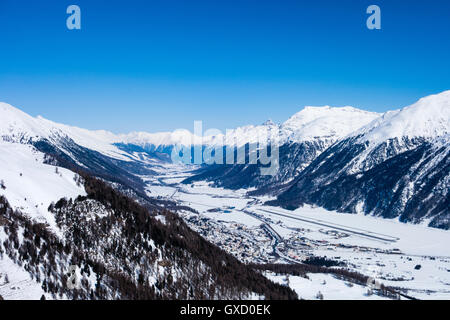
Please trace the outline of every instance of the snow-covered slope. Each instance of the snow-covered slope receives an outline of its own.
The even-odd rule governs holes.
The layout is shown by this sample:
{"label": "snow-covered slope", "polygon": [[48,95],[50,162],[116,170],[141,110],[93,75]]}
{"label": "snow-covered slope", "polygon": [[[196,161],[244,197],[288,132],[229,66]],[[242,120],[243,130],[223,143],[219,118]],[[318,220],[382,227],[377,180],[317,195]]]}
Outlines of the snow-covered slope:
{"label": "snow-covered slope", "polygon": [[361,110],[350,106],[342,107],[332,107],[328,106],[320,107],[311,107],[309,106],[294,115],[281,125],[281,133],[291,141],[298,142],[320,138],[332,138],[336,139],[341,138],[369,123],[375,119],[379,118],[382,114]]}
{"label": "snow-covered slope", "polygon": [[423,98],[411,106],[381,115],[349,107],[306,107],[282,124],[275,124],[270,121],[258,126],[249,125],[229,131],[226,136],[212,133],[203,137],[195,136],[187,130],[161,133],[133,133],[125,135],[116,135],[103,131],[91,131],[54,123],[41,117],[33,118],[8,104],[0,104],[0,135],[4,141],[33,145],[40,151],[54,155],[63,161],[65,167],[78,166],[107,179],[111,177],[117,178],[119,183],[131,186],[134,190],[143,188],[145,183],[138,177],[150,173],[154,162],[142,154],[158,151],[170,154],[174,145],[202,144],[206,147],[227,144],[235,144],[239,147],[270,137],[271,142],[278,142],[280,149],[280,165],[276,176],[261,176],[258,165],[228,165],[210,166],[186,183],[201,179],[212,180],[219,185],[230,188],[256,188],[264,192],[285,192],[280,198],[286,206],[296,205],[306,202],[319,204],[334,210],[369,213],[392,217],[402,216],[403,220],[411,219],[412,211],[416,222],[439,216],[443,217],[440,222],[434,221],[434,225],[446,225],[449,164],[450,90]]}
{"label": "snow-covered slope", "polygon": [[331,106],[317,107],[308,106],[291,117],[285,122],[278,125],[269,120],[261,125],[249,125],[228,130],[219,134],[213,134],[206,132],[202,137],[194,134],[188,130],[179,130],[172,132],[153,133],[139,132],[135,132],[117,137],[117,142],[127,143],[158,150],[163,150],[168,147],[176,145],[204,145],[208,146],[221,145],[234,145],[241,147],[246,144],[250,144],[258,142],[263,142],[269,139],[272,143],[276,141],[279,145],[290,142],[300,143],[304,141],[311,141],[319,138],[326,139],[337,139],[343,137],[367,124],[382,115],[378,113],[366,111],[351,107],[329,107]]}
{"label": "snow-covered slope", "polygon": [[[39,300],[45,293],[40,284],[35,281],[28,272],[26,272],[23,268],[16,264],[5,254],[0,259],[0,296],[6,300]],[[3,230],[0,230],[0,240],[4,241],[7,237],[3,232]],[[50,297],[46,296],[46,300]]]}
{"label": "snow-covered slope", "polygon": [[[11,208],[9,201],[0,195],[0,294],[6,299],[37,299],[43,294],[54,299],[98,300],[103,299],[113,300],[198,299],[248,299],[252,297],[279,299],[296,298],[296,294],[288,288],[274,284],[247,265],[240,263],[237,259],[210,243],[190,229],[178,216],[168,211],[166,207],[157,207],[150,209],[123,195],[104,182],[84,175],[84,185],[88,195],[74,200],[61,199],[49,209],[62,233],[58,236],[44,224],[29,219],[24,212]],[[68,285],[67,276],[73,266],[78,277],[78,287],[75,291]],[[217,261],[224,261],[218,266]]]}
{"label": "snow-covered slope", "polygon": [[119,139],[112,133],[105,131],[91,131],[79,128],[56,123],[43,118],[39,116],[35,118],[8,104],[0,102],[0,135],[5,141],[28,143],[46,139],[57,144],[60,140],[69,138],[79,145],[86,148],[97,151],[107,156],[124,161],[129,161],[129,155],[124,152],[112,144]]}
{"label": "snow-covered slope", "polygon": [[116,142],[121,143],[139,146],[151,151],[157,150],[162,152],[169,148],[173,147],[175,145],[179,145],[188,146],[193,144],[196,145],[201,145],[203,141],[202,137],[195,135],[188,130],[180,130],[182,129],[171,132],[161,132],[157,133],[139,132],[134,132],[127,134],[121,134],[116,137]]}
{"label": "snow-covered slope", "polygon": [[1,118],[0,127],[0,135],[5,139],[7,138],[15,142],[19,142],[19,141],[42,137],[46,137],[50,135],[50,130],[40,124],[38,120],[32,117],[18,109],[8,104],[0,102],[0,114]]}
{"label": "snow-covered slope", "polygon": [[[295,293],[284,287],[275,285],[258,273],[204,240],[190,229],[175,215],[169,212],[171,202],[153,200],[141,194],[145,185],[140,176],[150,175],[153,162],[142,156],[145,152],[129,147],[113,145],[117,137],[107,132],[95,132],[53,123],[42,118],[33,118],[7,104],[2,104],[0,111],[0,295],[6,299],[37,299],[44,295],[56,299],[212,299],[231,299],[267,296],[277,298],[296,297]],[[71,265],[79,265],[78,274],[83,278],[79,290],[69,290],[66,277]],[[83,169],[82,178],[69,169]],[[235,284],[227,281],[226,276],[237,280]],[[216,261],[224,261],[224,265],[217,267]],[[148,252],[142,256],[135,252]],[[125,193],[134,199],[125,197]]]}
{"label": "snow-covered slope", "polygon": [[265,122],[263,125],[241,127],[230,131],[226,140],[226,144],[231,144],[236,140],[238,147],[248,143],[257,142],[256,138],[268,136],[277,139],[279,145],[287,143],[300,143],[306,141],[314,141],[318,139],[325,139],[336,140],[349,134],[364,125],[379,117],[382,114],[366,111],[351,107],[332,107],[328,106],[320,107],[307,106],[299,112],[292,116],[284,123],[277,125],[270,121]]}
{"label": "snow-covered slope", "polygon": [[354,133],[353,136],[361,136],[360,142],[368,141],[372,144],[381,143],[389,139],[404,137],[420,137],[433,139],[437,137],[444,136],[450,133],[450,90],[435,95],[431,95],[423,98],[414,104],[399,110],[386,112],[383,116],[375,120]]}
{"label": "snow-covered slope", "polygon": [[0,187],[0,194],[6,197],[13,209],[18,209],[26,214],[35,221],[42,223],[48,223],[54,232],[58,233],[53,214],[48,212],[48,208],[51,203],[55,202],[64,197],[71,198],[75,198],[79,195],[85,195],[84,187],[76,181],[76,174],[69,170],[54,166],[44,164],[44,154],[36,150],[33,146],[21,144],[4,142],[0,140],[0,180],[3,182],[5,189]]}
{"label": "snow-covered slope", "polygon": [[131,188],[143,190],[144,184],[138,175],[151,174],[153,166],[164,163],[167,159],[138,148],[133,148],[118,144],[120,138],[112,133],[105,131],[92,131],[56,123],[40,117],[34,118],[7,103],[0,103],[0,142],[11,143],[34,146],[37,150],[48,155],[47,162],[73,170],[82,170],[111,181],[116,182]]}
{"label": "snow-covered slope", "polygon": [[259,126],[250,125],[236,128],[228,131],[227,135],[221,132],[217,134],[211,134],[211,132],[202,132],[202,135],[197,135],[186,129],[181,129],[171,132],[150,133],[142,132],[133,132],[129,134],[118,135],[117,142],[125,143],[140,146],[152,151],[155,150],[161,151],[170,150],[175,145],[188,146],[202,145],[207,146],[234,145],[240,147],[248,143],[253,143],[258,142],[259,137],[267,139],[267,137],[273,136],[277,136],[279,132],[279,126],[272,123],[266,123]]}
{"label": "snow-covered slope", "polygon": [[136,132],[116,135],[110,132],[101,130],[93,131],[56,123],[38,116],[34,118],[14,107],[8,104],[0,102],[0,115],[2,119],[0,126],[0,135],[5,140],[17,142],[27,142],[45,139],[57,143],[60,139],[68,138],[80,146],[97,151],[105,155],[119,160],[130,161],[130,155],[115,145],[119,143],[135,145],[155,150],[160,150],[177,145],[204,145],[208,146],[221,145],[236,145],[240,147],[249,143],[263,142],[268,139],[281,145],[288,142],[299,142],[315,140],[319,138],[336,140],[343,137],[380,116],[380,114],[361,110],[351,107],[306,107],[283,123],[279,125],[269,121],[261,125],[249,125],[229,130],[226,134],[203,133],[203,136],[195,135],[187,129],[170,132],[149,133],[145,132]]}
{"label": "snow-covered slope", "polygon": [[349,173],[354,173],[363,170],[368,170],[374,166],[396,155],[406,151],[414,149],[419,145],[427,143],[437,146],[448,143],[450,134],[450,90],[436,95],[431,95],[423,98],[411,105],[399,110],[386,112],[383,116],[378,118],[350,135],[348,140],[348,144],[366,145],[363,151],[346,165],[344,170]]}
{"label": "snow-covered slope", "polygon": [[306,107],[279,126],[269,122],[261,126],[249,126],[233,130],[227,141],[241,141],[238,147],[249,143],[256,142],[258,137],[264,137],[264,131],[271,139],[272,145],[275,140],[279,146],[279,168],[274,176],[261,176],[260,171],[260,165],[242,165],[238,164],[227,166],[220,165],[204,169],[197,175],[186,180],[186,183],[205,179],[213,181],[218,186],[235,189],[255,187],[262,192],[276,193],[280,191],[279,185],[291,180],[325,150],[334,143],[362,126],[381,116],[377,113],[364,111],[351,107]]}
{"label": "snow-covered slope", "polygon": [[433,226],[450,229],[450,204],[449,196],[450,174],[450,90],[420,99],[417,103],[397,111],[389,112],[360,129],[349,135],[326,150],[292,182],[291,187],[279,196],[277,203],[289,208],[296,207],[304,203],[316,204],[331,210],[347,212],[359,212],[407,221],[429,223]]}

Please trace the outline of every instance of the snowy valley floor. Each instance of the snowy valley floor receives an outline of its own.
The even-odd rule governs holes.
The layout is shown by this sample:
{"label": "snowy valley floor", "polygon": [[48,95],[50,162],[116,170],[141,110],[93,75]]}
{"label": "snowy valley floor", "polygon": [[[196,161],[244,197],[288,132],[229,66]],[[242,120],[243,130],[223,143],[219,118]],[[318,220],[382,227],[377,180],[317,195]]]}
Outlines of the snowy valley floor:
{"label": "snowy valley floor", "polygon": [[[423,225],[404,224],[397,221],[360,215],[336,213],[319,208],[305,207],[292,211],[263,205],[270,197],[250,197],[246,195],[247,190],[229,190],[211,187],[207,182],[200,182],[189,185],[179,183],[191,174],[191,168],[174,165],[165,165],[158,169],[159,175],[142,177],[147,183],[147,190],[150,196],[173,200],[195,209],[198,213],[184,211],[178,212],[190,226],[204,237],[235,256],[243,262],[260,264],[301,262],[311,256],[323,257],[344,263],[350,269],[374,278],[385,285],[397,288],[405,294],[420,299],[450,299],[450,231],[429,228]],[[31,218],[48,222],[55,233],[59,232],[53,217],[47,210],[50,203],[64,197],[73,197],[86,194],[83,187],[76,182],[76,177],[72,171],[43,164],[43,156],[29,146],[4,143],[0,156],[0,168],[9,168],[0,172],[6,187],[0,194],[5,195],[13,207],[29,214]],[[308,274],[308,278],[282,275],[266,272],[267,278],[292,287],[303,299],[317,299],[319,291],[324,299],[383,299],[376,295],[367,295],[368,287],[340,280],[329,274]],[[44,294],[39,285],[24,271],[5,256],[0,261],[0,295],[7,299],[38,299]],[[0,233],[0,242],[6,238],[5,234]]]}
{"label": "snowy valley floor", "polygon": [[[450,232],[431,228],[421,225],[404,224],[397,221],[360,215],[336,213],[319,208],[305,207],[292,211],[263,205],[270,198],[264,197],[248,197],[245,190],[234,191],[211,187],[203,181],[186,186],[178,183],[191,174],[188,169],[174,165],[169,168],[161,168],[159,176],[143,177],[148,186],[148,191],[151,196],[174,200],[197,210],[198,214],[190,212],[180,213],[188,224],[206,238],[234,255],[244,262],[251,263],[281,263],[300,262],[310,256],[318,256],[342,262],[353,270],[376,279],[384,285],[398,288],[407,295],[420,299],[450,299]],[[268,277],[278,282],[290,285],[304,299],[316,299],[319,291],[325,299],[380,299],[380,296],[367,296],[367,287],[349,283],[326,274],[308,274],[308,278],[280,275],[267,273]]]}

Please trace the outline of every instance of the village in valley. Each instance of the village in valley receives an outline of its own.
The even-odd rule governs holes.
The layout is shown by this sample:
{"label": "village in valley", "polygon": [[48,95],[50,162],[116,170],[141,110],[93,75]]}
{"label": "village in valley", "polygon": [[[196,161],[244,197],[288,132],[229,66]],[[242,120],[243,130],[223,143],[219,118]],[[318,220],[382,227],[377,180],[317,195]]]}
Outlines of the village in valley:
{"label": "village in valley", "polygon": [[[254,264],[289,264],[304,263],[311,259],[327,259],[339,266],[377,279],[387,286],[395,287],[413,297],[446,299],[450,297],[450,253],[445,245],[448,241],[448,233],[439,230],[361,215],[343,214],[307,206],[291,211],[265,205],[268,197],[248,197],[245,190],[229,190],[218,188],[205,181],[186,185],[179,183],[190,174],[174,164],[173,171],[165,169],[161,176],[145,177],[149,193],[162,199],[174,200],[193,209],[178,212],[188,225],[206,239],[235,256],[243,263]],[[336,287],[351,291],[355,298],[367,298],[364,288],[343,283],[329,275],[314,275],[307,276],[326,298],[338,297]],[[273,280],[290,285],[301,296],[306,293],[305,279],[289,277],[273,274],[269,275]],[[422,286],[424,281],[430,284],[426,290]]]}

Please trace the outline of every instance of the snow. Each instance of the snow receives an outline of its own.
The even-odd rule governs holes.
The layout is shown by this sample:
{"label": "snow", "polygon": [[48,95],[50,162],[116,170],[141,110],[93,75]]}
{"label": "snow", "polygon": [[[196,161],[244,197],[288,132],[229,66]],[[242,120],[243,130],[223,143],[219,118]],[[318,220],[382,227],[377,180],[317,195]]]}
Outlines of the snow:
{"label": "snow", "polygon": [[389,111],[382,115],[378,113],[361,110],[350,106],[340,107],[332,107],[328,106],[318,107],[308,106],[291,117],[285,122],[279,125],[269,121],[260,126],[249,125],[230,130],[225,133],[217,132],[204,132],[202,136],[198,136],[186,129],[182,129],[171,132],[161,132],[157,133],[137,132],[117,135],[106,131],[91,131],[52,122],[41,117],[34,118],[5,103],[0,103],[0,113],[2,120],[0,127],[0,136],[14,136],[16,140],[22,137],[33,138],[43,137],[51,140],[63,136],[68,136],[77,144],[115,158],[128,161],[130,155],[118,149],[113,143],[128,143],[143,146],[165,147],[176,145],[188,146],[193,145],[233,145],[242,146],[248,143],[254,143],[268,140],[282,144],[288,142],[300,142],[318,139],[332,139],[332,141],[348,136],[362,135],[361,141],[369,140],[379,143],[390,138],[406,136],[434,137],[441,136],[449,133],[450,121],[450,91],[446,91],[440,94],[429,96],[421,99],[416,103],[401,110]]}
{"label": "snow", "polygon": [[[267,246],[263,235],[257,232],[263,222],[248,213],[254,213],[263,218],[268,225],[286,241],[301,237],[307,239],[308,247],[291,248],[287,258],[303,257],[311,255],[324,257],[342,262],[352,270],[374,278],[382,284],[407,290],[406,294],[421,299],[450,299],[450,231],[432,228],[426,226],[402,223],[397,218],[392,220],[360,214],[345,214],[306,205],[294,211],[263,205],[270,197],[249,197],[244,190],[230,190],[212,187],[208,182],[196,182],[190,185],[178,185],[177,182],[189,175],[188,168],[172,165],[168,170],[160,172],[160,176],[153,176],[146,179],[148,189],[153,191],[153,196],[158,195],[176,200],[178,203],[188,205],[199,212],[199,219],[205,218],[213,221],[208,228],[215,226],[211,237],[221,242],[223,246],[231,238],[240,243],[252,244],[245,237],[260,245],[247,250],[229,245],[222,248],[234,254],[244,252],[255,260],[271,252],[257,249]],[[354,284],[350,287],[346,282],[325,274],[308,274],[310,279],[290,276],[290,286],[304,299],[315,299],[318,290],[324,295],[324,299],[382,299],[377,295],[366,296],[367,287]],[[284,284],[286,275],[276,276],[272,274],[270,278]],[[188,219],[198,214],[180,212],[182,216]],[[343,234],[339,236],[326,232],[335,230]],[[169,182],[176,185],[160,185]],[[245,226],[239,232],[238,226]],[[418,270],[414,269],[418,265],[422,267]],[[287,263],[280,259],[279,263]],[[326,285],[322,284],[325,279]]]}
{"label": "snow", "polygon": [[[346,281],[340,280],[329,274],[315,274],[309,273],[307,275],[309,279],[298,276],[289,276],[289,285],[298,295],[300,299],[313,300],[317,300],[317,294],[320,292],[323,296],[323,300],[340,300],[344,299],[349,300],[385,300],[388,298],[384,298],[377,295],[367,295],[368,288],[364,286],[353,284],[350,287]],[[268,278],[278,283],[286,285],[286,275],[278,275],[271,273],[267,274]]]}
{"label": "snow", "polygon": [[[266,124],[268,125],[256,126],[251,125],[237,128],[233,130],[229,130],[226,135],[222,132],[212,133],[207,131],[201,136],[195,134],[186,129],[180,129],[173,132],[150,133],[142,132],[135,132],[128,134],[119,136],[120,143],[121,142],[133,144],[145,147],[146,146],[153,146],[156,148],[161,148],[176,145],[186,146],[197,145],[209,145],[213,146],[234,145],[239,147],[244,145],[247,143],[254,143],[260,141],[265,141],[269,137],[278,133],[278,126],[273,124]],[[259,136],[262,139],[258,140]]]}
{"label": "snow", "polygon": [[53,139],[63,136],[68,136],[77,144],[115,158],[128,161],[130,155],[114,146],[114,143],[128,143],[143,146],[165,147],[176,145],[188,146],[193,145],[233,145],[242,146],[246,144],[270,140],[279,143],[308,141],[319,138],[336,140],[348,136],[363,135],[361,141],[366,140],[380,142],[390,138],[406,136],[434,137],[441,136],[449,133],[450,121],[450,91],[446,91],[440,94],[429,96],[421,99],[415,104],[400,110],[387,112],[382,115],[378,113],[361,110],[350,106],[340,107],[332,107],[328,106],[318,107],[308,106],[291,117],[285,122],[279,125],[270,121],[258,126],[250,125],[236,128],[225,132],[206,132],[199,136],[186,129],[180,129],[173,132],[161,132],[157,133],[137,132],[116,135],[106,131],[91,131],[52,122],[41,117],[34,118],[5,103],[0,103],[0,113],[2,121],[0,125],[0,136],[13,136],[16,140],[22,137],[35,139],[39,137]]}
{"label": "snow", "polygon": [[[0,295],[6,300],[39,300],[45,293],[39,284],[30,277],[29,273],[17,265],[4,253],[3,258],[0,258]],[[5,282],[6,275],[7,275],[9,282]],[[51,297],[46,296],[47,299]]]}
{"label": "snow", "polygon": [[0,136],[5,140],[15,142],[28,142],[30,139],[34,141],[45,139],[57,143],[60,138],[68,137],[79,145],[99,152],[111,157],[129,162],[128,154],[117,148],[113,143],[118,141],[117,137],[112,133],[105,131],[91,131],[52,122],[39,116],[35,118],[8,104],[0,102]]}
{"label": "snow", "polygon": [[44,154],[40,153],[33,146],[20,144],[4,142],[0,140],[0,180],[3,180],[6,187],[5,191],[0,188],[0,195],[4,195],[14,209],[19,209],[25,214],[39,222],[48,223],[52,229],[58,234],[58,230],[53,215],[48,210],[49,205],[64,197],[69,198],[75,198],[79,195],[86,195],[83,185],[78,186],[74,180],[75,173],[63,168],[58,168],[58,173],[56,173],[56,167],[44,164]]}
{"label": "snow", "polygon": [[127,135],[119,135],[119,141],[144,146],[164,147],[174,145],[182,145],[186,146],[195,145],[208,145],[212,146],[223,145],[234,145],[240,147],[248,143],[264,142],[268,140],[282,144],[289,141],[296,142],[308,141],[318,138],[331,138],[336,139],[345,136],[364,125],[379,117],[378,113],[365,111],[351,107],[314,107],[308,106],[296,114],[279,126],[271,121],[267,121],[261,125],[248,125],[229,130],[225,133],[221,132],[215,133],[211,133],[205,132],[203,137],[196,135],[185,129],[181,129],[173,132],[152,133],[140,132],[134,132]]}
{"label": "snow", "polygon": [[[112,145],[119,142],[159,146],[202,144],[215,145],[224,143],[242,145],[269,136],[280,143],[308,141],[314,139],[329,139],[333,142],[341,138],[359,136],[359,142],[369,141],[372,147],[391,138],[422,137],[448,149],[450,121],[450,90],[440,94],[429,96],[408,107],[381,115],[349,107],[306,107],[279,126],[270,121],[258,126],[249,125],[231,130],[225,138],[223,134],[213,134],[202,137],[196,136],[186,130],[150,134],[143,132],[118,135],[105,131],[91,131],[55,123],[40,117],[34,118],[7,104],[0,102],[0,180],[4,181],[6,189],[0,189],[0,195],[5,195],[12,207],[20,210],[38,222],[47,223],[56,234],[61,235],[53,216],[47,209],[51,203],[63,198],[74,198],[85,193],[83,187],[76,184],[73,172],[65,169],[43,164],[44,155],[30,145],[12,142],[26,142],[30,140],[47,139],[56,142],[63,137],[68,137],[80,145],[118,159],[130,161],[129,154]],[[272,221],[265,222],[283,238],[287,239],[300,233],[312,241],[324,241],[326,245],[317,245],[312,249],[314,254],[344,261],[356,270],[368,275],[374,272],[383,277],[383,284],[411,289],[414,297],[450,299],[450,247],[450,232],[419,225],[404,224],[396,220],[390,220],[357,214],[344,214],[307,206],[291,211],[261,205],[268,199],[263,197],[250,197],[246,195],[247,190],[229,190],[211,187],[207,182],[197,182],[191,185],[170,185],[178,183],[189,174],[186,167],[168,165],[154,168],[161,176],[144,177],[150,196],[161,196],[195,208],[201,215],[225,224],[235,222],[257,229],[262,222],[250,214],[255,213]],[[367,299],[365,286],[350,286],[330,275],[310,274],[308,279],[290,276],[290,285],[304,298],[314,299],[317,292],[321,291],[325,299]],[[8,274],[12,285],[4,286],[0,275],[0,295],[6,298],[39,298],[43,292],[34,286],[27,273],[5,257],[0,262],[0,274]],[[341,229],[349,230],[346,237],[338,238],[323,231]],[[366,252],[345,248],[340,245],[366,247],[374,250]],[[380,236],[390,240],[381,241],[360,234]],[[281,276],[271,275],[277,282],[284,282]],[[398,248],[402,254],[385,253]],[[158,221],[165,223],[165,216],[157,216]],[[448,152],[437,157],[435,162],[445,156]],[[415,266],[420,264],[422,268],[415,271]],[[369,147],[360,158],[369,153]],[[362,212],[360,202],[358,211]]]}
{"label": "snow", "polygon": [[23,137],[31,138],[39,136],[41,137],[49,135],[49,130],[44,126],[36,119],[32,117],[18,109],[15,108],[8,104],[0,102],[0,113],[1,117],[0,128],[0,136],[15,134],[17,138]]}
{"label": "snow", "polygon": [[68,136],[70,138],[77,144],[86,148],[97,151],[103,154],[113,158],[125,161],[130,161],[129,154],[117,148],[114,144],[118,139],[113,133],[107,131],[101,130],[92,131],[62,124],[55,123],[39,116],[37,119],[44,125],[48,127],[53,131],[57,130]]}
{"label": "snow", "polygon": [[[378,235],[388,239],[398,239],[392,243],[387,242],[383,244],[378,241],[360,236],[344,238],[335,241],[327,239],[332,242],[354,245],[356,244],[370,246],[376,245],[386,249],[398,248],[404,253],[411,255],[425,255],[450,257],[450,247],[446,244],[450,243],[450,232],[446,230],[431,228],[424,225],[408,224],[400,222],[398,219],[389,219],[358,214],[346,214],[306,205],[293,211],[286,210],[278,207],[258,206],[254,207],[258,213],[262,213],[270,215],[267,211],[279,212],[286,216],[291,216],[294,218],[304,218],[338,227],[356,231],[365,231],[369,234]],[[290,226],[302,226],[307,225],[311,229],[313,224],[302,221],[301,222],[281,216],[273,215],[274,219],[285,221]],[[321,233],[317,238],[324,238]],[[265,212],[259,209],[265,209]]]}
{"label": "snow", "polygon": [[[448,154],[450,138],[450,90],[436,95],[425,97],[413,104],[400,110],[389,111],[365,126],[347,135],[344,146],[347,147],[351,144],[365,144],[365,149],[347,162],[335,176],[342,174],[358,174],[366,172],[381,163],[401,153],[415,148],[425,140],[437,151],[441,147],[447,148],[445,152],[436,153],[434,160],[421,169],[420,177],[434,169],[434,165]],[[419,176],[412,177],[414,183],[418,181]],[[422,159],[416,163],[417,167],[426,159]],[[405,201],[408,199],[407,194],[403,194]],[[386,145],[379,148],[382,143]]]}
{"label": "snow", "polygon": [[162,224],[166,225],[166,217],[163,215],[157,215],[159,216],[155,216],[155,219],[162,223]]}
{"label": "snow", "polygon": [[383,116],[377,119],[353,133],[353,136],[363,135],[359,140],[362,142],[369,141],[374,144],[378,144],[392,138],[411,137],[416,137],[435,138],[448,135],[450,126],[450,90],[434,95],[432,95],[422,98],[414,104],[399,110],[386,112]]}
{"label": "snow", "polygon": [[163,147],[175,145],[182,145],[186,146],[191,145],[198,145],[202,144],[202,137],[192,134],[189,130],[185,129],[180,129],[173,132],[161,132],[157,133],[139,132],[132,132],[128,134],[121,134],[116,138],[117,142],[132,144],[138,145],[143,147],[152,145],[156,147]]}
{"label": "snow", "polygon": [[[39,300],[45,292],[37,282],[31,278],[30,274],[11,260],[5,252],[0,258],[0,295],[6,300]],[[3,242],[7,237],[2,228],[0,228],[0,241]],[[46,298],[50,298],[47,295]]]}
{"label": "snow", "polygon": [[350,106],[342,107],[332,107],[328,106],[318,107],[307,106],[301,111],[297,113],[287,120],[281,127],[282,132],[292,141],[298,142],[318,138],[341,138],[369,123],[382,115],[378,113],[365,111]]}

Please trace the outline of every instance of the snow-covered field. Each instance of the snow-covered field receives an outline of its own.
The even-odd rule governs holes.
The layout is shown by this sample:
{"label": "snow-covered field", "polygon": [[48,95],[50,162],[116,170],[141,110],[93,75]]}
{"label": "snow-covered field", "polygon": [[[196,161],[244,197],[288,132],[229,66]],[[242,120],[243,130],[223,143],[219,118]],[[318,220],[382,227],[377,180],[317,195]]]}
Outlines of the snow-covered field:
{"label": "snow-covered field", "polygon": [[308,274],[308,279],[300,276],[289,276],[289,277],[278,275],[271,273],[266,273],[266,276],[270,279],[281,284],[288,285],[297,293],[300,299],[313,300],[319,300],[321,295],[324,300],[381,300],[386,299],[373,294],[368,294],[368,289],[367,287],[351,283],[337,279],[331,275],[327,274]]}
{"label": "snow-covered field", "polygon": [[[72,198],[86,194],[82,185],[78,186],[74,178],[74,173],[65,169],[43,164],[44,155],[29,145],[4,142],[0,140],[0,178],[6,189],[0,188],[0,194],[6,197],[12,208],[20,210],[36,221],[47,224],[59,236],[61,231],[57,228],[54,217],[48,210],[49,205],[64,197]],[[24,269],[13,262],[7,255],[3,254],[0,260],[0,296],[9,300],[33,300],[40,299],[44,292],[41,287]],[[0,231],[0,239],[3,243],[6,238],[6,234]]]}
{"label": "snow-covered field", "polygon": [[[235,191],[211,187],[207,182],[197,182],[191,185],[176,185],[189,173],[183,168],[173,166],[160,176],[147,179],[148,189],[152,195],[172,199],[196,209],[200,215],[229,228],[233,225],[249,227],[241,233],[242,237],[252,236],[250,229],[258,229],[263,224],[269,225],[289,248],[276,251],[282,256],[276,262],[284,263],[303,256],[322,256],[345,263],[351,269],[375,278],[386,285],[401,289],[410,296],[421,299],[450,299],[450,232],[421,225],[405,224],[398,221],[355,214],[344,214],[306,206],[293,211],[264,205],[269,197],[248,197],[245,190]],[[337,279],[330,275],[316,274],[309,274],[309,279],[291,276],[289,284],[302,298],[315,299],[318,291],[322,293],[325,299],[362,299],[381,298],[377,296],[367,296],[367,287],[356,285],[350,286],[344,281]],[[283,283],[285,277],[272,274],[270,278]],[[290,246],[297,241],[303,242],[304,246]],[[238,250],[235,245],[228,251]],[[191,217],[192,213],[186,213],[185,217]],[[227,233],[224,240],[231,236]]]}
{"label": "snow-covered field", "polygon": [[[395,220],[390,220],[368,216],[338,213],[308,206],[292,211],[263,205],[270,197],[247,197],[247,190],[230,190],[211,187],[207,182],[197,182],[191,185],[179,184],[190,173],[186,166],[168,165],[155,177],[144,177],[150,196],[170,199],[191,207],[199,212],[202,216],[226,228],[235,228],[232,233],[227,233],[226,238],[238,234],[241,238],[229,251],[245,251],[239,243],[247,238],[255,243],[265,244],[265,249],[248,251],[248,256],[266,255],[262,258],[272,259],[276,262],[285,263],[306,256],[322,256],[345,263],[351,269],[375,278],[386,285],[401,289],[409,295],[421,299],[450,299],[450,232],[419,225],[405,224]],[[75,181],[73,172],[65,169],[43,164],[44,155],[31,146],[0,141],[0,180],[4,182],[5,189],[0,188],[0,194],[5,195],[12,207],[20,210],[39,222],[47,223],[56,234],[61,233],[55,223],[53,215],[48,212],[49,205],[63,197],[72,198],[85,194],[84,188]],[[325,299],[379,299],[378,295],[368,296],[366,287],[344,281],[325,274],[308,274],[308,278],[289,276],[289,285],[304,299],[316,299],[319,291]],[[42,296],[42,290],[23,269],[17,266],[5,255],[0,261],[0,295],[7,299],[36,299]],[[264,224],[269,226],[280,239],[278,245],[274,243],[260,227]],[[270,279],[286,284],[286,275],[267,274]],[[273,246],[279,258],[269,257]],[[297,241],[302,242],[303,246],[291,246]],[[186,212],[186,218],[194,214]]]}
{"label": "snow-covered field", "polygon": [[0,195],[4,195],[8,200],[14,209],[18,209],[27,214],[33,219],[39,222],[46,223],[56,232],[58,232],[53,215],[48,212],[48,208],[51,203],[55,202],[64,197],[69,198],[75,198],[79,195],[85,195],[84,186],[78,185],[74,179],[75,174],[71,171],[53,166],[43,164],[44,158],[44,154],[35,150],[33,146],[20,144],[4,142],[0,139],[0,180],[4,181],[5,189],[0,188]]}
{"label": "snow-covered field", "polygon": [[[393,242],[378,240],[356,235],[347,238],[335,239],[329,236],[327,240],[333,243],[340,243],[352,245],[369,246],[376,246],[380,248],[388,249],[398,248],[404,253],[410,255],[441,256],[450,257],[450,232],[445,230],[430,228],[423,225],[418,225],[401,223],[397,219],[392,220],[359,214],[344,214],[326,210],[322,208],[314,208],[310,206],[305,206],[292,211],[266,206],[254,206],[252,209],[259,213],[263,213],[277,221],[279,220],[291,227],[303,227],[314,228],[315,224],[297,220],[294,218],[305,218],[309,220],[346,229],[357,232],[365,233],[388,239],[397,239]],[[267,211],[281,213],[285,216],[279,216],[275,214],[271,214]],[[323,234],[316,234],[315,237],[324,238]],[[285,217],[286,216],[292,216],[292,219]]]}
{"label": "snow-covered field", "polygon": [[0,259],[0,295],[6,300],[39,300],[45,293],[41,287],[41,285],[31,278],[28,272],[14,263],[5,253],[2,259]]}

